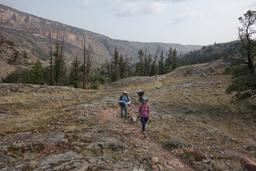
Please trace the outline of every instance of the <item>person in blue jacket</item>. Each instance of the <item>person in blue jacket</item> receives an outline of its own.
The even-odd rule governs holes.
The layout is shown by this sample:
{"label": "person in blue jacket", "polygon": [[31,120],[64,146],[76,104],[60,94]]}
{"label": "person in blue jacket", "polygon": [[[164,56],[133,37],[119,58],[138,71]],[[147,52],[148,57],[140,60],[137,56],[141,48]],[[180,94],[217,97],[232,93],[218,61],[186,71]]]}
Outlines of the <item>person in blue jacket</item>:
{"label": "person in blue jacket", "polygon": [[127,117],[128,113],[127,112],[127,107],[129,103],[130,105],[131,101],[129,95],[128,97],[128,93],[127,91],[123,91],[123,94],[121,95],[119,99],[119,103],[121,111],[121,118],[125,120],[126,121],[127,121]]}

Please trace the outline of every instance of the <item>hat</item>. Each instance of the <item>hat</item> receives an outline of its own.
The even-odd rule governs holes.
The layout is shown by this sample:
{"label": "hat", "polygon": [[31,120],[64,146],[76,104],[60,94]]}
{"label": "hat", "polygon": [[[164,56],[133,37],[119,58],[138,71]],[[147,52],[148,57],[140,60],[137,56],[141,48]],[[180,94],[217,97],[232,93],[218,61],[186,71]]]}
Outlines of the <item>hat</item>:
{"label": "hat", "polygon": [[128,94],[128,92],[127,91],[123,91],[123,94]]}
{"label": "hat", "polygon": [[142,101],[148,101],[148,98],[144,96],[143,98],[142,96]]}
{"label": "hat", "polygon": [[139,89],[138,92],[143,92],[143,90]]}

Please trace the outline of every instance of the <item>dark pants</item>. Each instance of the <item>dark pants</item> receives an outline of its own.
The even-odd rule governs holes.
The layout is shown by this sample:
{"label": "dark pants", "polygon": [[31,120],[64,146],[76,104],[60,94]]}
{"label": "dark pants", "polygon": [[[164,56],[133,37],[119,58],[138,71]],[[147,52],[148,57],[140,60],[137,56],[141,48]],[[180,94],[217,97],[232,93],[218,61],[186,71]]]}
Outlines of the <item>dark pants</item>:
{"label": "dark pants", "polygon": [[120,105],[121,111],[121,118],[124,119],[122,118],[127,119],[127,105],[123,104]]}
{"label": "dark pants", "polygon": [[146,124],[148,120],[148,118],[144,118],[142,117],[140,118],[142,126],[142,131],[145,131]]}

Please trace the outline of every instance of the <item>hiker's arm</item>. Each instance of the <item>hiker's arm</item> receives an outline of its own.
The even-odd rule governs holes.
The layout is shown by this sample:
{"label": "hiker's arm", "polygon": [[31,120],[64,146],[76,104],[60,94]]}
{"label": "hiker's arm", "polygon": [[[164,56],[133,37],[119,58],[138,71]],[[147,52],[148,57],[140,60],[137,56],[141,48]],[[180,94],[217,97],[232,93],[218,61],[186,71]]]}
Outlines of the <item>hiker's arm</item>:
{"label": "hiker's arm", "polygon": [[131,99],[132,98],[128,97],[128,101],[127,104],[131,104]]}
{"label": "hiker's arm", "polygon": [[139,106],[139,117],[141,113],[141,106]]}

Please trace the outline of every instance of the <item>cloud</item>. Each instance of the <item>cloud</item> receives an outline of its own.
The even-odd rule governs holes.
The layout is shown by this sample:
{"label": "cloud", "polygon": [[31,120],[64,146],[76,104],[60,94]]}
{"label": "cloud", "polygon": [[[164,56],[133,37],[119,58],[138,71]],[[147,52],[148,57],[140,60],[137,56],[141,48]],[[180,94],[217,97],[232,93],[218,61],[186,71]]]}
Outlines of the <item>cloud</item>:
{"label": "cloud", "polygon": [[[167,8],[169,4],[169,2],[174,1],[178,1],[178,0],[111,0],[113,5],[113,9],[114,15],[118,16],[119,17],[130,17],[139,14],[160,14],[164,12]],[[183,1],[184,0],[180,0],[179,1]]]}
{"label": "cloud", "polygon": [[189,8],[186,9],[186,7],[183,11],[183,15],[176,17],[172,18],[170,22],[169,21],[169,25],[177,25],[184,22],[191,21],[198,21],[204,18],[204,15],[201,13],[193,10]]}

